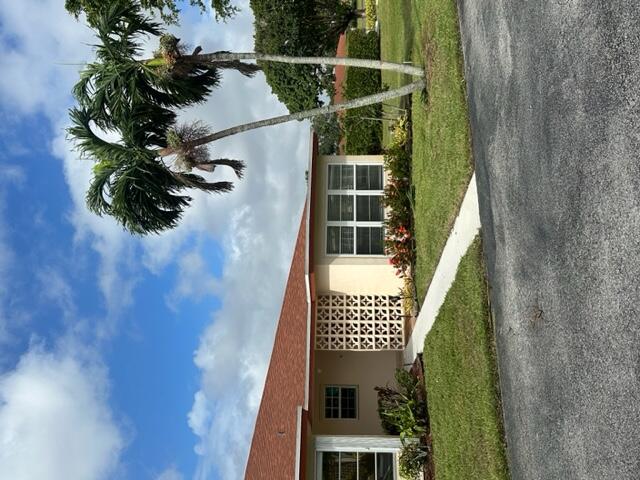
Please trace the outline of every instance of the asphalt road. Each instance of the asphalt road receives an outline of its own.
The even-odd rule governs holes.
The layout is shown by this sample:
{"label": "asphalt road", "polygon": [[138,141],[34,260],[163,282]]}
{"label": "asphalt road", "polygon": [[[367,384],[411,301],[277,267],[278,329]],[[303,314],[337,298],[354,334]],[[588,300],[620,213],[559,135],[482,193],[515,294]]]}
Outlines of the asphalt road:
{"label": "asphalt road", "polygon": [[484,243],[496,325],[496,335],[509,462],[513,479],[585,479],[640,480],[640,0],[597,0],[458,0]]}

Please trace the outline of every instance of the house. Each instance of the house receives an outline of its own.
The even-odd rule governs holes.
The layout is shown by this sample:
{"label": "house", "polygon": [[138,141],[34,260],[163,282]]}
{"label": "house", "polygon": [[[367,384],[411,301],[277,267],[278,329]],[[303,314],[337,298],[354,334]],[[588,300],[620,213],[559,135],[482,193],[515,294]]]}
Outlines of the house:
{"label": "house", "polygon": [[399,438],[384,434],[377,412],[377,395],[374,387],[394,383],[394,371],[402,366],[402,352],[405,342],[402,302],[398,296],[402,283],[384,254],[383,207],[381,201],[386,178],[382,156],[320,156],[313,137],[309,164],[308,195],[294,251],[263,395],[257,418],[245,474],[246,479],[292,480],[343,479],[392,480],[398,478]]}

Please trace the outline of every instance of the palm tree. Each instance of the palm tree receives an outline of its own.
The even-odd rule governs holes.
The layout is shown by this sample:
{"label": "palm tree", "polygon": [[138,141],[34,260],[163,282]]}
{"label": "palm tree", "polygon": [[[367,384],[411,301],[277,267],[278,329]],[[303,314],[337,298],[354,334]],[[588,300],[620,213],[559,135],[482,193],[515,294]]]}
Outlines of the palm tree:
{"label": "palm tree", "polygon": [[[137,105],[144,104],[146,112],[166,117],[175,116],[170,109],[181,108],[204,101],[213,88],[220,85],[220,69],[233,68],[248,76],[254,75],[259,69],[256,65],[247,64],[234,60],[213,64],[194,61],[181,63],[170,71],[163,65],[150,66],[136,59],[141,53],[140,37],[144,35],[159,36],[163,33],[159,25],[141,14],[137,5],[125,1],[115,3],[98,18],[96,30],[99,42],[96,46],[96,61],[87,65],[73,89],[73,93],[80,106],[90,112],[96,125],[105,130],[117,129],[118,123]],[[166,63],[171,63],[170,56],[179,52],[178,40],[171,37],[161,37],[161,50],[167,52],[165,57]]]}
{"label": "palm tree", "polygon": [[[238,53],[224,52],[202,53],[199,46],[191,54],[187,54],[177,38],[170,35],[164,35],[159,25],[140,13],[139,6],[125,1],[115,3],[98,18],[96,30],[99,41],[96,47],[96,61],[86,66],[73,90],[74,95],[81,107],[90,111],[96,124],[104,129],[112,129],[132,104],[145,103],[151,108],[180,108],[205,101],[212,89],[220,85],[220,69],[234,69],[247,76],[253,76],[259,69],[258,65],[245,63],[241,60],[258,60],[285,63],[339,65],[376,69],[384,69],[421,77],[425,75],[422,69],[409,65],[373,60],[325,57],[292,57],[255,53]],[[154,58],[143,60],[137,59],[141,52],[140,37],[145,35],[159,37],[159,48]]]}
{"label": "palm tree", "polygon": [[[207,144],[223,137],[256,128],[372,104],[425,88],[424,71],[412,66],[371,60],[315,57],[286,57],[253,53],[216,52],[203,55],[199,46],[189,55],[176,37],[162,34],[159,26],[140,14],[138,7],[127,2],[116,2],[98,20],[97,61],[88,65],[73,92],[80,105],[70,111],[72,123],[69,133],[81,153],[95,160],[94,175],[86,197],[88,208],[100,215],[111,215],[128,230],[137,234],[157,233],[175,227],[192,198],[183,192],[189,189],[220,193],[229,191],[234,186],[229,182],[211,182],[190,172],[194,168],[209,172],[220,166],[231,167],[241,179],[244,162],[231,159],[210,159]],[[177,126],[175,109],[205,101],[212,88],[219,86],[219,69],[230,68],[250,77],[259,69],[256,65],[244,63],[247,59],[296,63],[319,63],[393,70],[421,77],[416,82],[401,88],[343,103],[241,125],[214,134],[199,123],[183,126]],[[141,50],[138,38],[143,35],[160,36],[160,48],[152,59],[138,60]],[[96,133],[95,128],[116,132],[122,139],[117,142],[107,142]]]}
{"label": "palm tree", "polygon": [[158,155],[163,157],[180,153],[242,132],[296,120],[302,120],[346,110],[379,103],[401,96],[407,95],[417,91],[423,90],[426,86],[426,82],[421,79],[412,83],[396,89],[363,97],[339,104],[327,105],[318,108],[292,114],[283,115],[239,125],[214,133],[205,133],[205,129],[199,130],[203,135],[199,137],[192,135],[187,139],[177,135],[175,141],[167,147],[158,150]]}
{"label": "palm tree", "polygon": [[[242,60],[257,60],[291,64],[318,64],[334,66],[342,66],[394,71],[401,73],[424,78],[424,69],[407,64],[401,64],[377,60],[342,57],[294,57],[282,55],[253,52],[240,53],[236,52],[224,52],[202,53],[199,46],[192,55],[183,55],[180,51],[179,40],[170,35],[162,35],[161,40],[161,54],[152,59],[142,61],[149,67],[182,68],[193,63],[203,65],[225,65],[229,62],[238,62]],[[164,51],[163,43],[170,48]]]}
{"label": "palm tree", "polygon": [[[89,209],[99,215],[111,215],[126,229],[135,234],[157,233],[175,227],[192,198],[182,192],[190,188],[211,193],[226,193],[234,187],[231,182],[210,182],[201,176],[171,168],[160,159],[152,145],[168,142],[166,138],[156,140],[149,136],[134,116],[121,125],[122,139],[118,142],[108,142],[95,133],[92,127],[92,118],[86,110],[74,108],[70,113],[73,126],[69,130],[69,134],[75,139],[77,148],[83,155],[94,159],[93,177],[86,196],[86,202]],[[210,172],[218,166],[230,166],[241,179],[244,167],[242,161],[225,159],[209,160],[203,157],[201,169]],[[190,163],[188,156],[196,153],[208,157],[206,147],[197,147],[178,155],[179,161]]]}

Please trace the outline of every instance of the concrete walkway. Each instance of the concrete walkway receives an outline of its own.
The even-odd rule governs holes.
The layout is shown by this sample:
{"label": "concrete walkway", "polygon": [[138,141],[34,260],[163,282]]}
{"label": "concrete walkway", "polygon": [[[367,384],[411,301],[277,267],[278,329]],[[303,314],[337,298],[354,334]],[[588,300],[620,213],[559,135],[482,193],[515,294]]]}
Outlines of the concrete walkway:
{"label": "concrete walkway", "polygon": [[404,351],[404,363],[409,364],[413,362],[417,354],[422,352],[426,335],[430,330],[445,299],[447,293],[454,281],[459,263],[478,233],[480,226],[480,222],[475,172],[471,179],[453,228],[445,246],[410,338]]}

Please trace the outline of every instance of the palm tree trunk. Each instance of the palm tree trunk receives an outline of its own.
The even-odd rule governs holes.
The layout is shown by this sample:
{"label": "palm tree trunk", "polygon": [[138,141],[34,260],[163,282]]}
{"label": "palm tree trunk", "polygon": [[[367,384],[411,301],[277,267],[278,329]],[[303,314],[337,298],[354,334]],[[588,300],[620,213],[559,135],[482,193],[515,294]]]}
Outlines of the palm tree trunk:
{"label": "palm tree trunk", "polygon": [[[280,116],[240,125],[211,134],[189,142],[184,145],[185,148],[193,148],[199,146],[239,133],[267,126],[270,126],[295,120],[302,120],[321,115],[334,113],[340,111],[366,106],[383,102],[390,99],[406,95],[422,89],[426,87],[426,82],[423,78],[406,86],[372,95],[363,97],[343,103],[334,105],[329,105],[301,112]],[[169,147],[158,150],[158,156],[168,156],[176,153],[175,149]]]}
{"label": "palm tree trunk", "polygon": [[[338,66],[342,66],[394,71],[419,77],[425,77],[424,69],[406,64],[401,64],[376,60],[335,57],[294,57],[282,55],[257,53],[255,52],[241,53],[235,52],[215,52],[195,55],[186,55],[179,58],[183,61],[201,63],[209,63],[226,62],[242,60],[255,60],[282,63],[295,64],[318,64]],[[163,59],[153,59],[147,63],[155,61]]]}

